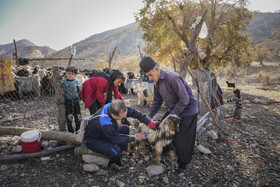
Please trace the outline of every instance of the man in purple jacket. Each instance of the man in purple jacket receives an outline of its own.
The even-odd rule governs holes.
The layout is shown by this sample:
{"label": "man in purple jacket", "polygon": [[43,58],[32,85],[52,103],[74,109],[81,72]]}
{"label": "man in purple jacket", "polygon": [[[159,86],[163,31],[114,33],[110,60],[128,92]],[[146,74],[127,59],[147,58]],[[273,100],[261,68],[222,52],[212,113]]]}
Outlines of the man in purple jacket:
{"label": "man in purple jacket", "polygon": [[182,76],[174,72],[165,71],[161,69],[158,64],[152,58],[147,56],[142,58],[140,62],[140,67],[145,73],[149,78],[155,82],[154,91],[154,97],[153,104],[148,115],[148,118],[152,119],[153,117],[158,111],[164,101],[167,107],[168,107],[168,111],[164,114],[163,119],[170,114],[178,115],[181,119],[179,126],[179,132],[174,136],[173,142],[178,160],[177,159],[178,167],[171,174],[172,178],[177,180],[184,176],[186,177],[187,175],[186,165],[191,161],[194,150],[194,147],[196,135],[197,118],[198,110],[198,104],[196,99],[193,95],[191,89]]}

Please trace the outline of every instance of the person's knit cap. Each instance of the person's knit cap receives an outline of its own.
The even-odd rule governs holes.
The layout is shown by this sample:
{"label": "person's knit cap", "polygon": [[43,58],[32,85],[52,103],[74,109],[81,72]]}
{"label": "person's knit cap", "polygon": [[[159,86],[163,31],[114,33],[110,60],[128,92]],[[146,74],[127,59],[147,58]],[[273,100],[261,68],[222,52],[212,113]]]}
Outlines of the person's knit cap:
{"label": "person's knit cap", "polygon": [[154,59],[148,56],[144,57],[143,57],[140,62],[140,64],[139,64],[141,69],[146,73],[150,71],[155,67],[157,63],[153,60]]}

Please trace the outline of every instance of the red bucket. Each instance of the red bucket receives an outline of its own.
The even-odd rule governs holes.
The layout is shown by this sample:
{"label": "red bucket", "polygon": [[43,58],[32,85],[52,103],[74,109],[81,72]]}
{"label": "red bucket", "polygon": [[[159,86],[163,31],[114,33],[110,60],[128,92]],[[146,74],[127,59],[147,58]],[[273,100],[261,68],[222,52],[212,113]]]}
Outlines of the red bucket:
{"label": "red bucket", "polygon": [[30,130],[32,131],[27,131],[21,134],[21,140],[22,152],[25,153],[32,153],[40,151],[40,146],[41,132],[37,130]]}

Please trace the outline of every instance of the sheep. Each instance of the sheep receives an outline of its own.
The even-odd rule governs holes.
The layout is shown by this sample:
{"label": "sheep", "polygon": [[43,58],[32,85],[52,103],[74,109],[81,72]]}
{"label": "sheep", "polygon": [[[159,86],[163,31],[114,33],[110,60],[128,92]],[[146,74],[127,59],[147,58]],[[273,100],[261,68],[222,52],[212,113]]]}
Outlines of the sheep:
{"label": "sheep", "polygon": [[139,80],[137,79],[126,79],[124,83],[124,87],[128,90],[128,94],[127,92],[128,96],[129,94],[133,94],[133,90],[134,88],[137,84],[138,82],[139,84]]}
{"label": "sheep", "polygon": [[151,106],[153,102],[154,94],[154,83],[142,82],[140,83],[138,83],[134,88],[135,92],[136,91],[138,98],[138,106],[140,106],[142,102],[146,102],[145,101]]}
{"label": "sheep", "polygon": [[30,77],[18,77],[16,81],[17,83],[20,97],[21,97],[26,93],[30,93],[30,92],[34,93],[39,97],[41,96],[40,89],[40,79],[39,75],[36,74]]}

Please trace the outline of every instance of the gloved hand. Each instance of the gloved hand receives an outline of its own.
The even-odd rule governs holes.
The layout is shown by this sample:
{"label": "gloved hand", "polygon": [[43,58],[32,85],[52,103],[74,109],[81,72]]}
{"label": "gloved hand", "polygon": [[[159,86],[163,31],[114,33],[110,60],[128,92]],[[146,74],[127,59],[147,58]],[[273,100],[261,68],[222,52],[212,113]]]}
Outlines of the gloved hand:
{"label": "gloved hand", "polygon": [[147,125],[152,129],[155,129],[157,126],[157,124],[153,122],[151,122]]}
{"label": "gloved hand", "polygon": [[156,129],[159,129],[159,124],[160,126],[161,122],[157,122],[159,123],[156,123]]}

